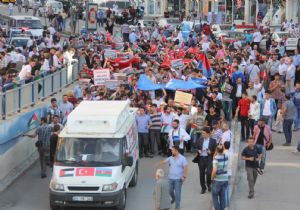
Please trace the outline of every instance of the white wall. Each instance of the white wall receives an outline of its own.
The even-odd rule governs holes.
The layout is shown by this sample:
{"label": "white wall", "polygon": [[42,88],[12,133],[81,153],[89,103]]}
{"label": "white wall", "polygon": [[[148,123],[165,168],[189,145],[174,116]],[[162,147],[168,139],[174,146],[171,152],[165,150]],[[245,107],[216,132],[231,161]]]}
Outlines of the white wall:
{"label": "white wall", "polygon": [[35,139],[31,139],[27,137],[19,137],[18,142],[3,154],[1,155],[0,156],[0,161],[1,165],[0,170],[0,192],[2,191],[9,185],[20,175],[32,164],[37,160],[38,156],[37,150],[34,144],[36,140]]}

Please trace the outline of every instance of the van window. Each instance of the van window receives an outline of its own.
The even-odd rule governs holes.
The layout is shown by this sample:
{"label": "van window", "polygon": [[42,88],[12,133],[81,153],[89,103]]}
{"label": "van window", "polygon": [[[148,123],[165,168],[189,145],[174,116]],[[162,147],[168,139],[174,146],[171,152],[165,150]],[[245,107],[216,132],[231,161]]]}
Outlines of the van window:
{"label": "van window", "polygon": [[15,27],[25,27],[31,29],[41,29],[43,28],[40,20],[28,20],[25,19],[21,20],[17,20],[17,26]]}
{"label": "van window", "polygon": [[121,139],[115,138],[65,138],[59,140],[56,155],[56,161],[59,165],[78,166],[113,166],[120,165],[121,149]]}

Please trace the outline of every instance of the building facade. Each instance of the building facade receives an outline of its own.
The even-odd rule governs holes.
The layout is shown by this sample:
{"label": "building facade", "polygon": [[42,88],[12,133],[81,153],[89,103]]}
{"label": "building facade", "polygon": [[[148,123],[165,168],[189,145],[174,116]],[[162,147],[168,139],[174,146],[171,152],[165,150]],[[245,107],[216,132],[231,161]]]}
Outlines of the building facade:
{"label": "building facade", "polygon": [[238,24],[244,23],[249,24],[255,23],[259,21],[265,24],[277,25],[286,19],[289,20],[293,19],[294,22],[299,22],[300,4],[300,0],[145,0],[144,4],[145,6],[145,14],[148,16],[152,16],[159,17],[164,15],[164,12],[168,11],[171,17],[174,16],[178,16],[180,12],[185,12],[185,14],[196,13],[210,22],[219,23],[230,23],[234,22]]}

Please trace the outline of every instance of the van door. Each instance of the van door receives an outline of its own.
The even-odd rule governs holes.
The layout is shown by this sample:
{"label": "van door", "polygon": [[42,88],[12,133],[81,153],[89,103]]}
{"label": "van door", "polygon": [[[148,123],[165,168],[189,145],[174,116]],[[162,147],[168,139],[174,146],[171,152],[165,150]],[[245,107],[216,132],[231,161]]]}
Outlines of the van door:
{"label": "van door", "polygon": [[126,157],[132,155],[128,152],[129,150],[127,142],[127,137],[125,137],[121,140],[123,141],[122,144],[122,157],[123,161],[122,162],[122,173],[124,177],[126,184],[128,185],[130,181],[131,173],[131,167],[127,166],[126,165]]}

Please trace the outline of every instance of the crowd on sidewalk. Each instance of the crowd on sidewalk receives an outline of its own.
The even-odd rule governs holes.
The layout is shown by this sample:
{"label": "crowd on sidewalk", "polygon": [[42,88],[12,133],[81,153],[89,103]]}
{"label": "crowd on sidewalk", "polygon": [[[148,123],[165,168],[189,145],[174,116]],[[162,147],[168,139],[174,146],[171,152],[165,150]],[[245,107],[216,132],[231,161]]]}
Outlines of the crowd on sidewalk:
{"label": "crowd on sidewalk", "polygon": [[[120,49],[116,49],[117,44],[109,32],[105,35],[95,33],[82,38],[83,47],[76,50],[68,47],[69,56],[61,56],[63,63],[72,60],[75,53],[80,70],[78,85],[64,96],[61,105],[57,107],[56,100],[52,98],[46,119],[41,119],[41,126],[32,137],[38,135],[40,143],[39,148],[44,148],[41,153],[42,177],[44,177],[44,154],[48,148],[51,133],[58,131],[61,127],[46,125],[50,123],[65,124],[68,114],[83,100],[99,101],[104,100],[129,100],[132,107],[138,107],[136,119],[138,131],[140,158],[151,158],[157,154],[167,158],[157,166],[167,163],[170,168],[167,183],[163,181],[164,173],[160,168],[157,172],[157,185],[154,193],[156,200],[156,209],[169,209],[174,202],[176,210],[180,208],[181,188],[185,180],[189,178],[185,154],[189,152],[195,154],[193,161],[198,165],[201,194],[211,191],[215,210],[222,210],[229,205],[228,192],[230,183],[233,137],[230,125],[234,118],[241,122],[241,141],[248,141],[248,146],[242,151],[242,157],[245,161],[249,186],[249,199],[254,198],[254,187],[258,173],[263,175],[267,151],[272,149],[272,130],[284,133],[285,141],[284,146],[291,146],[294,123],[294,131],[299,130],[300,110],[300,56],[298,48],[290,54],[279,50],[273,41],[265,53],[259,47],[263,31],[256,29],[251,38],[242,48],[237,45],[233,48],[228,47],[213,35],[210,26],[205,24],[200,34],[192,30],[186,37],[179,28],[172,32],[157,26],[142,29],[138,27],[132,30],[124,23],[119,41],[123,43]],[[190,104],[179,104],[175,96],[179,91],[191,94]],[[109,77],[101,80],[94,75],[98,70],[109,71]],[[163,197],[158,195],[169,193],[172,198],[161,201]],[[50,54],[56,54],[56,48],[51,45]],[[34,66],[31,58],[28,65]],[[168,185],[169,191],[163,190]],[[58,52],[62,54],[62,49]]]}

